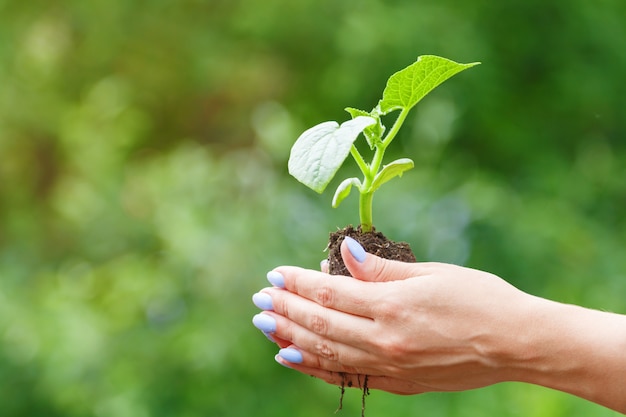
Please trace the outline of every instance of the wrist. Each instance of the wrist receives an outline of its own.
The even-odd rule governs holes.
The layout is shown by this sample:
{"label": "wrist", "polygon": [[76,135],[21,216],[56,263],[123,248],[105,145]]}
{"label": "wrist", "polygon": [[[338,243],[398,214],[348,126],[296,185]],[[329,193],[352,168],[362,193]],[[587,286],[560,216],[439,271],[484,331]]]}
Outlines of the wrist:
{"label": "wrist", "polygon": [[626,368],[626,317],[533,297],[525,308],[525,317],[518,324],[520,330],[509,352],[509,380],[532,383],[572,394],[623,412],[626,412],[626,390],[623,383]]}

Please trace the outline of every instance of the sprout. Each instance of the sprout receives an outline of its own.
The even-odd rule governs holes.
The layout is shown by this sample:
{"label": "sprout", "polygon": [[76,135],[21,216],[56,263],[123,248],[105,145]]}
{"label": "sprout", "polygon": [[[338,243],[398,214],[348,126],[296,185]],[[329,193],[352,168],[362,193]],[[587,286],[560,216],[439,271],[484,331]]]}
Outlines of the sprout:
{"label": "sprout", "polygon": [[[288,163],[289,173],[301,182],[318,193],[322,194],[350,153],[363,174],[363,179],[353,178],[344,179],[339,185],[332,200],[332,206],[337,207],[350,193],[354,186],[360,192],[359,211],[361,230],[367,232],[373,229],[372,210],[373,193],[384,183],[412,168],[414,164],[411,159],[402,158],[383,165],[383,157],[386,150],[396,136],[411,109],[432,90],[454,75],[480,63],[461,64],[437,56],[428,55],[419,57],[416,62],[404,69],[393,74],[388,80],[381,99],[376,107],[370,112],[352,108],[345,109],[353,118],[341,124],[331,121],[321,123],[303,132],[292,147]],[[362,132],[373,154],[372,162],[367,163],[353,144]],[[386,129],[380,118],[394,111],[400,112],[393,125],[385,136]]]}

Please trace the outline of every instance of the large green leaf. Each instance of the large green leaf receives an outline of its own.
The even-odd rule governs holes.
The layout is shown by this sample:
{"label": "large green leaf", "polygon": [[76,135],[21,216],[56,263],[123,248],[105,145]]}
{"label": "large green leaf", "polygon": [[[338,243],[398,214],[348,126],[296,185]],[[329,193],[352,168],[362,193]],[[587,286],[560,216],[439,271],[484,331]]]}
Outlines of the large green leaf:
{"label": "large green leaf", "polygon": [[366,128],[377,122],[373,117],[359,116],[340,125],[333,121],[321,123],[307,130],[300,136],[292,147],[288,164],[289,173],[301,182],[318,193],[322,193],[349,154],[351,146],[361,132]]}
{"label": "large green leaf", "polygon": [[401,109],[409,109],[416,105],[422,98],[439,85],[456,74],[464,70],[479,64],[479,63],[460,64],[445,58],[431,55],[419,56],[415,63],[402,70],[398,71],[389,78],[385,89],[383,93],[383,98],[379,104],[382,113],[386,114],[394,110]]}

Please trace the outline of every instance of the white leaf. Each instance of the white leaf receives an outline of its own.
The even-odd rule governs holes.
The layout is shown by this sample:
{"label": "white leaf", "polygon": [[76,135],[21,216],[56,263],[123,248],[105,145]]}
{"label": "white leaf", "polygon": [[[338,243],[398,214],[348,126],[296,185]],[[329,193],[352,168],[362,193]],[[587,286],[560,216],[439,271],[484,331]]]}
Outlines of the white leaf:
{"label": "white leaf", "polygon": [[288,164],[289,173],[305,185],[319,193],[323,192],[326,187],[349,154],[351,146],[361,132],[366,128],[376,123],[375,119],[365,116],[359,116],[340,125],[336,122],[332,121],[321,123],[305,131],[300,136],[292,147]]}

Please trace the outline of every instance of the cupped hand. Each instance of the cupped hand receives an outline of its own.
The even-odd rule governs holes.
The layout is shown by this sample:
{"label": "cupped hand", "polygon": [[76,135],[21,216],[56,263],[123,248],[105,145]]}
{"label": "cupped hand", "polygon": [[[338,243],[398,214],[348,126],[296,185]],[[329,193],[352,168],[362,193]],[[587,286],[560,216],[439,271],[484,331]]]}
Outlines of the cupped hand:
{"label": "cupped hand", "polygon": [[275,287],[262,289],[260,297],[270,300],[265,312],[260,314],[261,320],[271,324],[266,329],[283,349],[276,359],[282,364],[337,385],[360,386],[367,374],[369,387],[400,394],[411,394],[432,391],[454,391],[476,388],[511,379],[513,374],[511,344],[520,343],[521,329],[534,298],[518,290],[495,275],[459,266],[437,263],[407,263],[385,260],[364,252],[356,241],[346,238],[341,248],[343,259],[353,277],[333,276],[323,272],[288,266],[278,267],[267,276]]}

